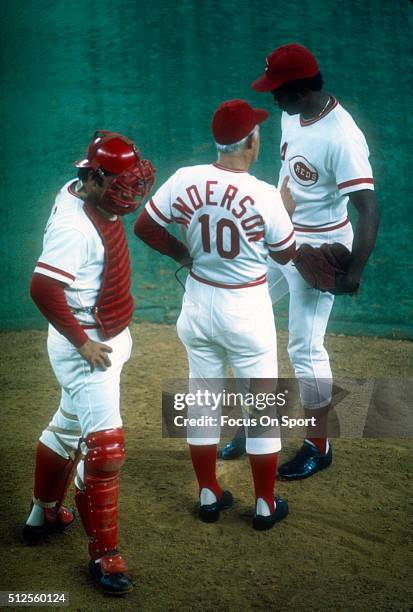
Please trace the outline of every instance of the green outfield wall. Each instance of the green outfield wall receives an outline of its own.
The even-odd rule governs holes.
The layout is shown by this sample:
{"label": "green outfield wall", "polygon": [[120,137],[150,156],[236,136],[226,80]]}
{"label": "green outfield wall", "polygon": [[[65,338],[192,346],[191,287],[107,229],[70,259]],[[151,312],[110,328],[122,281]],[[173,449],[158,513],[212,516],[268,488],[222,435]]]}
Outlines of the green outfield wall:
{"label": "green outfield wall", "polygon": [[[0,316],[2,329],[41,327],[42,319],[29,299],[28,288],[33,268],[41,249],[43,231],[55,194],[61,185],[74,175],[72,161],[83,155],[88,140],[97,127],[123,132],[137,141],[142,151],[157,167],[157,186],[180,166],[213,161],[215,154],[208,129],[213,110],[223,100],[240,96],[271,111],[271,119],[262,127],[262,156],[253,171],[259,177],[275,183],[279,165],[279,111],[272,107],[271,96],[254,93],[249,84],[263,71],[265,56],[278,45],[295,40],[309,47],[318,58],[328,91],[332,92],[353,115],[368,139],[382,218],[377,247],[366,269],[361,295],[337,298],[328,330],[335,332],[412,338],[412,322],[412,161],[413,4],[407,0],[350,0],[346,3],[326,0],[250,0],[204,1],[74,0],[10,0],[1,2],[1,165],[1,283]],[[183,290],[174,278],[175,264],[139,243],[132,235],[133,218],[127,218],[136,302],[136,320],[175,322]],[[283,301],[277,309],[279,325],[286,324],[287,302]]]}

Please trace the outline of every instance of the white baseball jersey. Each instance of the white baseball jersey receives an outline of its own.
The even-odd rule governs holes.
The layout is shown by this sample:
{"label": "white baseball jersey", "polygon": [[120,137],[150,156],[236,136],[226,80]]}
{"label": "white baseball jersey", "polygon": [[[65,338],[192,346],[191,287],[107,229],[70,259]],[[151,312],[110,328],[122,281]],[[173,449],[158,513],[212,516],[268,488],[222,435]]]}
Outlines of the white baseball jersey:
{"label": "white baseball jersey", "polygon": [[285,209],[278,191],[275,187],[254,177],[247,172],[227,169],[217,163],[181,168],[164,183],[146,205],[147,212],[157,223],[165,227],[174,221],[182,227],[193,262],[191,274],[195,279],[220,287],[249,286],[265,282],[266,276],[268,251],[280,251],[289,247],[295,240],[292,223]]}
{"label": "white baseball jersey", "polygon": [[[65,293],[69,308],[76,309],[92,308],[95,304],[102,281],[104,265],[104,247],[101,239],[95,227],[84,211],[83,206],[84,202],[75,191],[77,180],[72,180],[65,184],[56,197],[45,231],[42,253],[39,258],[34,271],[66,283]],[[76,318],[81,324],[95,324],[94,316],[85,312],[73,313]]]}
{"label": "white baseball jersey", "polygon": [[281,143],[281,154],[282,164],[279,177],[280,186],[285,176],[291,177],[288,184],[296,204],[293,220],[294,227],[297,232],[331,231],[348,223],[347,214],[348,194],[362,189],[374,189],[372,171],[369,161],[369,150],[364,136],[350,115],[334,98],[332,105],[319,118],[305,121],[298,114],[291,116],[284,112],[281,121],[282,132]]}

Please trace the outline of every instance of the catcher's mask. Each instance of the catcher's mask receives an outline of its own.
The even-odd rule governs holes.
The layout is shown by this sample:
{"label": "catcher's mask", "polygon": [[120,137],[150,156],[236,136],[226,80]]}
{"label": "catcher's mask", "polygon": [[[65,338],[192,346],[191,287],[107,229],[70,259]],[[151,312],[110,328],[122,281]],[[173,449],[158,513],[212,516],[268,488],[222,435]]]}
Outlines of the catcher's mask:
{"label": "catcher's mask", "polygon": [[92,168],[102,179],[109,174],[115,174],[103,193],[99,206],[110,213],[118,215],[124,215],[135,211],[152,189],[155,178],[155,170],[150,161],[142,159],[140,152],[133,141],[120,134],[104,130],[97,130],[94,135],[92,141],[88,147],[86,158],[75,163],[77,168]]}

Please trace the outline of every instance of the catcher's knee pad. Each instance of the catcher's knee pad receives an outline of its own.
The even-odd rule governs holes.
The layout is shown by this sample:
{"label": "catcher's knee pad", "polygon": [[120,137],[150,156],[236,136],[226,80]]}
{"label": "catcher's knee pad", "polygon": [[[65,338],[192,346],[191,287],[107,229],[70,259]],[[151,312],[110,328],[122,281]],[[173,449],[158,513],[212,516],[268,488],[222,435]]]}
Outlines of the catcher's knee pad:
{"label": "catcher's knee pad", "polygon": [[92,559],[98,558],[104,554],[117,548],[118,526],[118,503],[119,471],[125,460],[124,435],[123,430],[119,428],[90,433],[86,438],[87,452],[84,464],[84,479],[85,491],[77,493],[77,503],[79,511],[89,537],[89,551]]}
{"label": "catcher's knee pad", "polygon": [[122,429],[119,428],[115,429],[109,429],[88,434],[86,438],[87,452],[85,463],[86,473],[90,475],[94,474],[98,475],[102,473],[107,474],[118,472],[125,461],[124,434]]}

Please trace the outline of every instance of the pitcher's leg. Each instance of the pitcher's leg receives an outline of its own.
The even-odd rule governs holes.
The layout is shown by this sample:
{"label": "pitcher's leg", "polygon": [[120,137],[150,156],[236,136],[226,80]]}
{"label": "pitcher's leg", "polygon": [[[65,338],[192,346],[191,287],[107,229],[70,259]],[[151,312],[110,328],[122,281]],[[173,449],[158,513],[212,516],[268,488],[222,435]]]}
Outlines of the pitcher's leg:
{"label": "pitcher's leg", "polygon": [[[283,271],[283,267],[277,265],[269,260],[268,265],[267,279],[268,281],[268,290],[272,304],[276,304],[280,300],[288,293],[289,288],[287,280]],[[218,451],[218,458],[225,460],[232,460],[240,457],[246,453],[246,441],[244,428],[239,428],[231,441],[224,445],[223,448]],[[253,362],[257,363],[256,357],[252,357]],[[274,360],[278,360],[276,356]]]}
{"label": "pitcher's leg", "polygon": [[324,346],[325,332],[335,297],[329,293],[323,293],[308,286],[302,278],[290,283],[290,312],[288,353],[299,383],[300,396],[306,417],[314,417],[317,426],[310,429],[303,445],[294,458],[280,466],[278,472],[282,478],[292,480],[306,478],[329,466],[332,460],[332,449],[327,437],[328,410],[331,402],[332,388],[332,375],[328,354]]}

